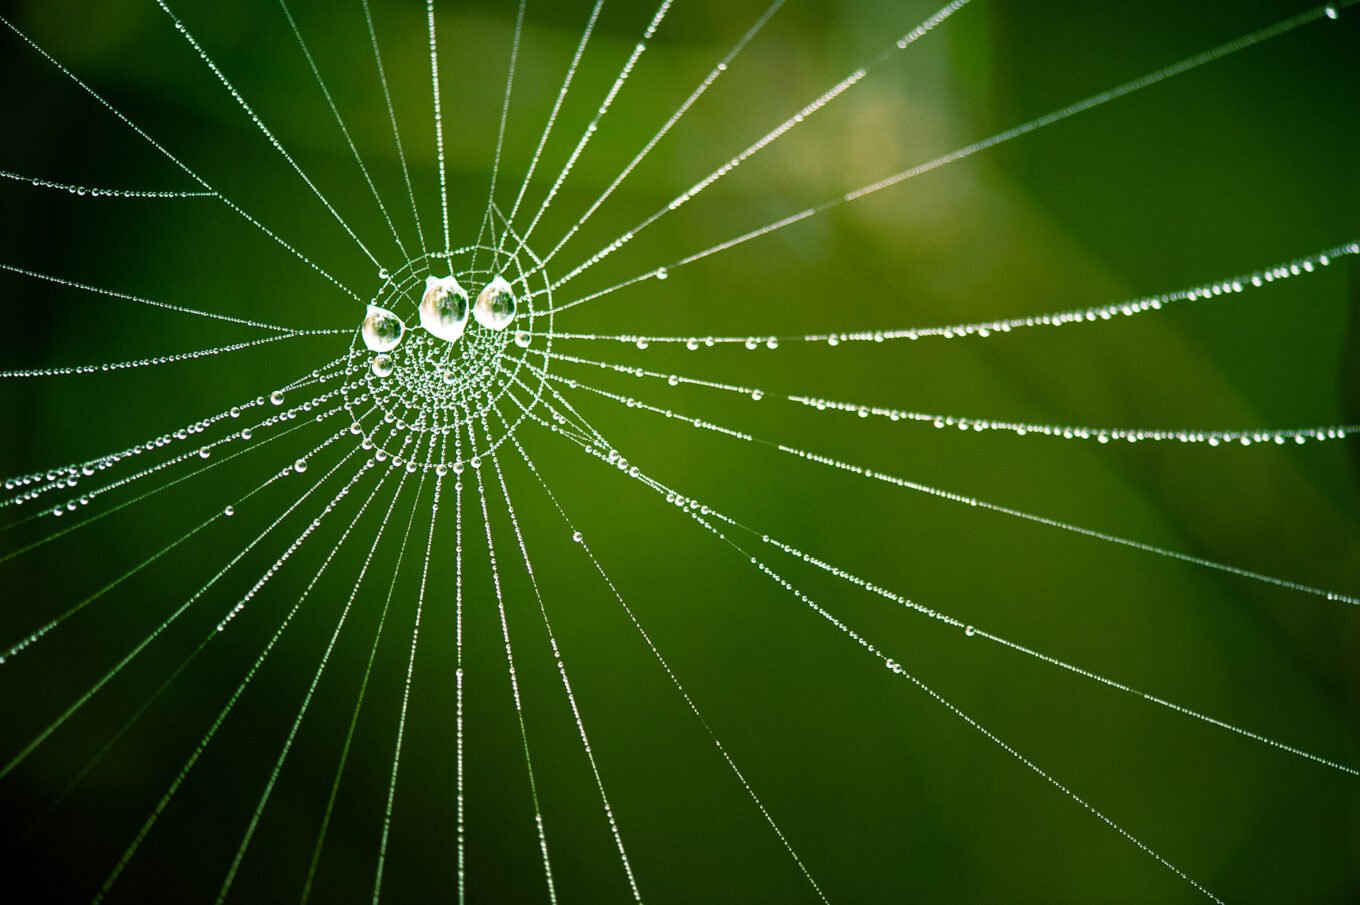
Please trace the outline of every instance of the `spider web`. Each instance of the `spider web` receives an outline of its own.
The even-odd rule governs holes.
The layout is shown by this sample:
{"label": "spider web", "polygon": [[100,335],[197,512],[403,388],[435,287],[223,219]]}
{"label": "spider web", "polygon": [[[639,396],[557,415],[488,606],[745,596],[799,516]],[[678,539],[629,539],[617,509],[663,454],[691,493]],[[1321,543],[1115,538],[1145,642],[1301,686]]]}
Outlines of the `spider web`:
{"label": "spider web", "polygon": [[[1347,101],[1356,33],[1348,4],[1125,14],[1015,13],[976,3],[838,12],[788,3],[496,9],[261,2],[224,12],[156,2],[115,11],[100,37],[74,36],[43,6],[4,20],[18,75],[8,87],[21,131],[3,171],[12,329],[6,343],[5,583],[6,831],[18,873],[56,898],[855,901],[882,894],[978,899],[1239,899],[1277,888],[1324,901],[1350,887],[1356,764],[1347,654],[1357,552],[1350,422],[1339,399],[1355,242]],[[414,326],[423,278],[453,273],[473,292],[502,274],[518,293],[516,322],[444,344]],[[384,376],[357,335],[367,303],[391,308],[409,327]],[[1008,52],[1038,97],[1003,96]]]}

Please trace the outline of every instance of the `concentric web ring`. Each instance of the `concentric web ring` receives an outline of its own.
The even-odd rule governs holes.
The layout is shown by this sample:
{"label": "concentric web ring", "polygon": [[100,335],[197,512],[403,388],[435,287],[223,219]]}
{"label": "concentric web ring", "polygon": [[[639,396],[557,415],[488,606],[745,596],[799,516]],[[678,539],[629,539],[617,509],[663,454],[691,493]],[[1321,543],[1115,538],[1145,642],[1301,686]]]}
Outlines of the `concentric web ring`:
{"label": "concentric web ring", "polygon": [[[388,354],[392,371],[380,377],[357,329],[352,336],[342,392],[351,421],[350,431],[365,449],[411,471],[461,472],[465,462],[477,463],[500,446],[537,407],[546,389],[546,372],[552,349],[552,280],[542,262],[512,231],[508,233],[517,247],[510,255],[490,245],[473,244],[448,252],[432,252],[414,258],[386,276],[371,304],[394,312],[409,325],[417,322],[416,312],[426,276],[454,275],[464,286],[481,287],[499,275],[518,289],[519,309],[511,328],[491,331],[470,320],[466,333],[452,344],[418,329],[409,329],[404,342]],[[410,454],[412,449],[431,450],[419,461]]]}

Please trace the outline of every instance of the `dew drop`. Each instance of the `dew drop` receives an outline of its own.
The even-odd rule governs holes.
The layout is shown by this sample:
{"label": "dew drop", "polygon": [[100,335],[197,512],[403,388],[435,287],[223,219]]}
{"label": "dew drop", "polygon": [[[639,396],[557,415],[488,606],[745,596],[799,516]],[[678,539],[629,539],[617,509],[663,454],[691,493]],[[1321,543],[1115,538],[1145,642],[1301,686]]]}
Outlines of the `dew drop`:
{"label": "dew drop", "polygon": [[401,342],[406,326],[394,312],[369,304],[366,316],[363,321],[361,333],[365,345],[372,351],[381,353],[391,351]]}
{"label": "dew drop", "polygon": [[1332,20],[1337,20],[1339,17],[1339,11],[1336,5],[1332,4],[1328,4],[1325,9],[1326,17]]}
{"label": "dew drop", "polygon": [[390,375],[393,370],[393,362],[390,356],[379,354],[373,360],[371,366],[373,373],[380,378],[384,378]]}
{"label": "dew drop", "polygon": [[668,269],[663,267],[657,269],[654,275],[657,280],[666,280],[669,275]]}
{"label": "dew drop", "polygon": [[503,330],[513,321],[516,311],[516,301],[510,284],[498,275],[478,294],[473,313],[478,323],[490,330]]}
{"label": "dew drop", "polygon": [[249,428],[245,428],[240,432],[240,436],[242,440],[248,441],[252,438],[253,434],[252,430]]}
{"label": "dew drop", "polygon": [[577,543],[581,543],[583,539],[582,533],[579,531],[574,531],[572,535],[573,541]]}
{"label": "dew drop", "polygon": [[964,630],[966,637],[973,637],[976,633],[975,627],[971,625],[967,625]]}
{"label": "dew drop", "polygon": [[276,406],[282,405],[284,401],[284,395],[282,391],[276,390],[270,394],[269,398],[271,403]]}
{"label": "dew drop", "polygon": [[517,346],[521,348],[529,348],[531,341],[531,336],[527,331],[521,330],[517,330],[514,334],[514,341]]}
{"label": "dew drop", "polygon": [[469,311],[468,295],[453,276],[443,278],[427,277],[426,289],[419,307],[420,324],[426,331],[439,338],[452,343],[462,336],[466,327]]}
{"label": "dew drop", "polygon": [[293,470],[297,473],[301,473],[305,472],[307,468],[307,464],[306,459],[301,459],[296,460],[293,466]]}
{"label": "dew drop", "polygon": [[235,510],[234,506],[229,505],[224,508],[224,516],[230,517],[235,514]]}

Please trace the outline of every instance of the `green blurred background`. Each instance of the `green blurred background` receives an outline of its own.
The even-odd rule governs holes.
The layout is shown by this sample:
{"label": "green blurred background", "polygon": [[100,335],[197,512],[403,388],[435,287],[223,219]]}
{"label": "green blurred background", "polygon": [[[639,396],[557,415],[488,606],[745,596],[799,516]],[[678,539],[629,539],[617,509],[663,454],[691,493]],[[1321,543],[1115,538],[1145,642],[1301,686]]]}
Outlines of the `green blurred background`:
{"label": "green blurred background", "polygon": [[[560,315],[558,329],[607,333],[766,334],[929,325],[1099,305],[1246,271],[1357,238],[1360,13],[1350,11],[895,188]],[[1356,270],[1350,261],[1309,278],[1140,318],[976,341],[699,349],[562,342],[569,353],[764,388],[762,401],[560,364],[559,372],[650,403],[980,498],[1332,590],[1360,592],[1360,492],[1355,441],[1278,448],[1084,443],[865,420],[778,402],[788,392],[974,417],[1123,427],[1283,427],[1360,421]],[[1200,894],[859,647],[674,508],[543,429],[520,438],[610,576],[831,902],[1189,902]],[[645,472],[749,525],[965,622],[1345,765],[1360,763],[1360,649],[1355,609],[896,489],[577,392],[578,409]],[[735,538],[972,717],[1227,902],[1360,901],[1360,796],[1356,780],[945,628],[734,534]],[[1090,4],[975,2],[797,129],[563,290],[558,302],[605,287],[1283,18],[1302,8],[1286,2]],[[653,902],[814,902],[816,897],[522,463],[501,462],[642,896]],[[22,833],[315,515],[304,505],[0,784],[9,894],[17,901],[78,901],[95,891],[349,522],[352,497],[33,832]],[[298,900],[389,583],[395,588],[319,868],[315,902],[371,899],[432,494],[407,482],[231,892],[236,902]],[[379,287],[375,270],[151,2],[25,2],[3,13],[203,177],[365,298]],[[213,200],[90,200],[7,181],[0,188],[0,261],[170,302],[299,326],[357,326],[362,308]],[[199,901],[219,888],[391,497],[382,490],[122,876],[110,901]],[[934,12],[928,2],[792,0],[552,265],[558,275],[673,198]],[[117,375],[0,381],[0,469],[8,475],[95,456],[267,392],[346,349],[337,335]],[[331,453],[126,581],[0,671],[1,757],[17,752],[339,459]],[[474,482],[464,492],[468,897],[475,901],[543,901],[546,896]],[[383,887],[385,902],[455,899],[453,492],[445,485],[424,605]],[[628,901],[625,881],[495,484],[491,514],[554,875],[562,902]],[[173,6],[208,52],[385,266],[402,261],[275,0]],[[126,571],[322,439],[321,427],[299,432],[0,566],[0,642],[7,645]],[[194,189],[190,179],[7,31],[0,38],[0,169],[92,187]],[[748,0],[679,0],[531,243],[550,248],[765,8]],[[253,338],[250,332],[1,274],[4,368],[114,361]],[[437,3],[454,245],[474,234],[484,209],[516,4]],[[289,3],[406,243],[416,238],[360,4]],[[529,3],[498,197],[512,201],[591,7],[584,1]],[[423,5],[375,1],[374,14],[427,237],[440,231]],[[649,3],[607,3],[525,203],[532,214],[654,11]],[[5,530],[7,551],[53,531],[47,518]],[[390,578],[412,504],[417,513],[404,567]]]}

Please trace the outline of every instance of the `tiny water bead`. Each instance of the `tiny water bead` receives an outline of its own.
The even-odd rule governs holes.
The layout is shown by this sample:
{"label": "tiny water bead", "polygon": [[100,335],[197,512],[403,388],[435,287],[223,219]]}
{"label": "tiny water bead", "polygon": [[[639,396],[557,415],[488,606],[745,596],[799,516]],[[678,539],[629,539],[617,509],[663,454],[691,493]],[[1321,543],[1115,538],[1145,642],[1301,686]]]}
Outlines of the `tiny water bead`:
{"label": "tiny water bead", "polygon": [[375,305],[369,305],[362,326],[362,337],[365,344],[371,351],[380,353],[392,351],[401,343],[405,330],[405,325],[399,317],[391,311]]}
{"label": "tiny water bead", "polygon": [[224,516],[230,517],[235,514],[235,510],[234,506],[227,505],[224,510]]}
{"label": "tiny water bead", "polygon": [[503,330],[514,320],[516,312],[516,300],[511,286],[503,277],[497,276],[478,294],[473,313],[478,323],[485,328],[492,330]]}
{"label": "tiny water bead", "polygon": [[284,401],[284,393],[280,390],[276,390],[269,395],[270,403],[276,406],[281,406]]}
{"label": "tiny water bead", "polygon": [[392,358],[384,354],[380,354],[375,357],[371,364],[372,373],[381,378],[387,377],[392,373],[394,366]]}
{"label": "tiny water bead", "polygon": [[469,302],[467,293],[453,276],[443,278],[427,277],[425,291],[419,306],[420,325],[429,333],[448,342],[455,342],[464,334],[469,314]]}
{"label": "tiny water bead", "polygon": [[514,341],[517,346],[521,348],[528,348],[531,343],[531,336],[527,331],[521,330],[516,330],[513,336]]}
{"label": "tiny water bead", "polygon": [[304,473],[307,469],[307,463],[305,459],[300,458],[295,461],[292,469],[297,473]]}

